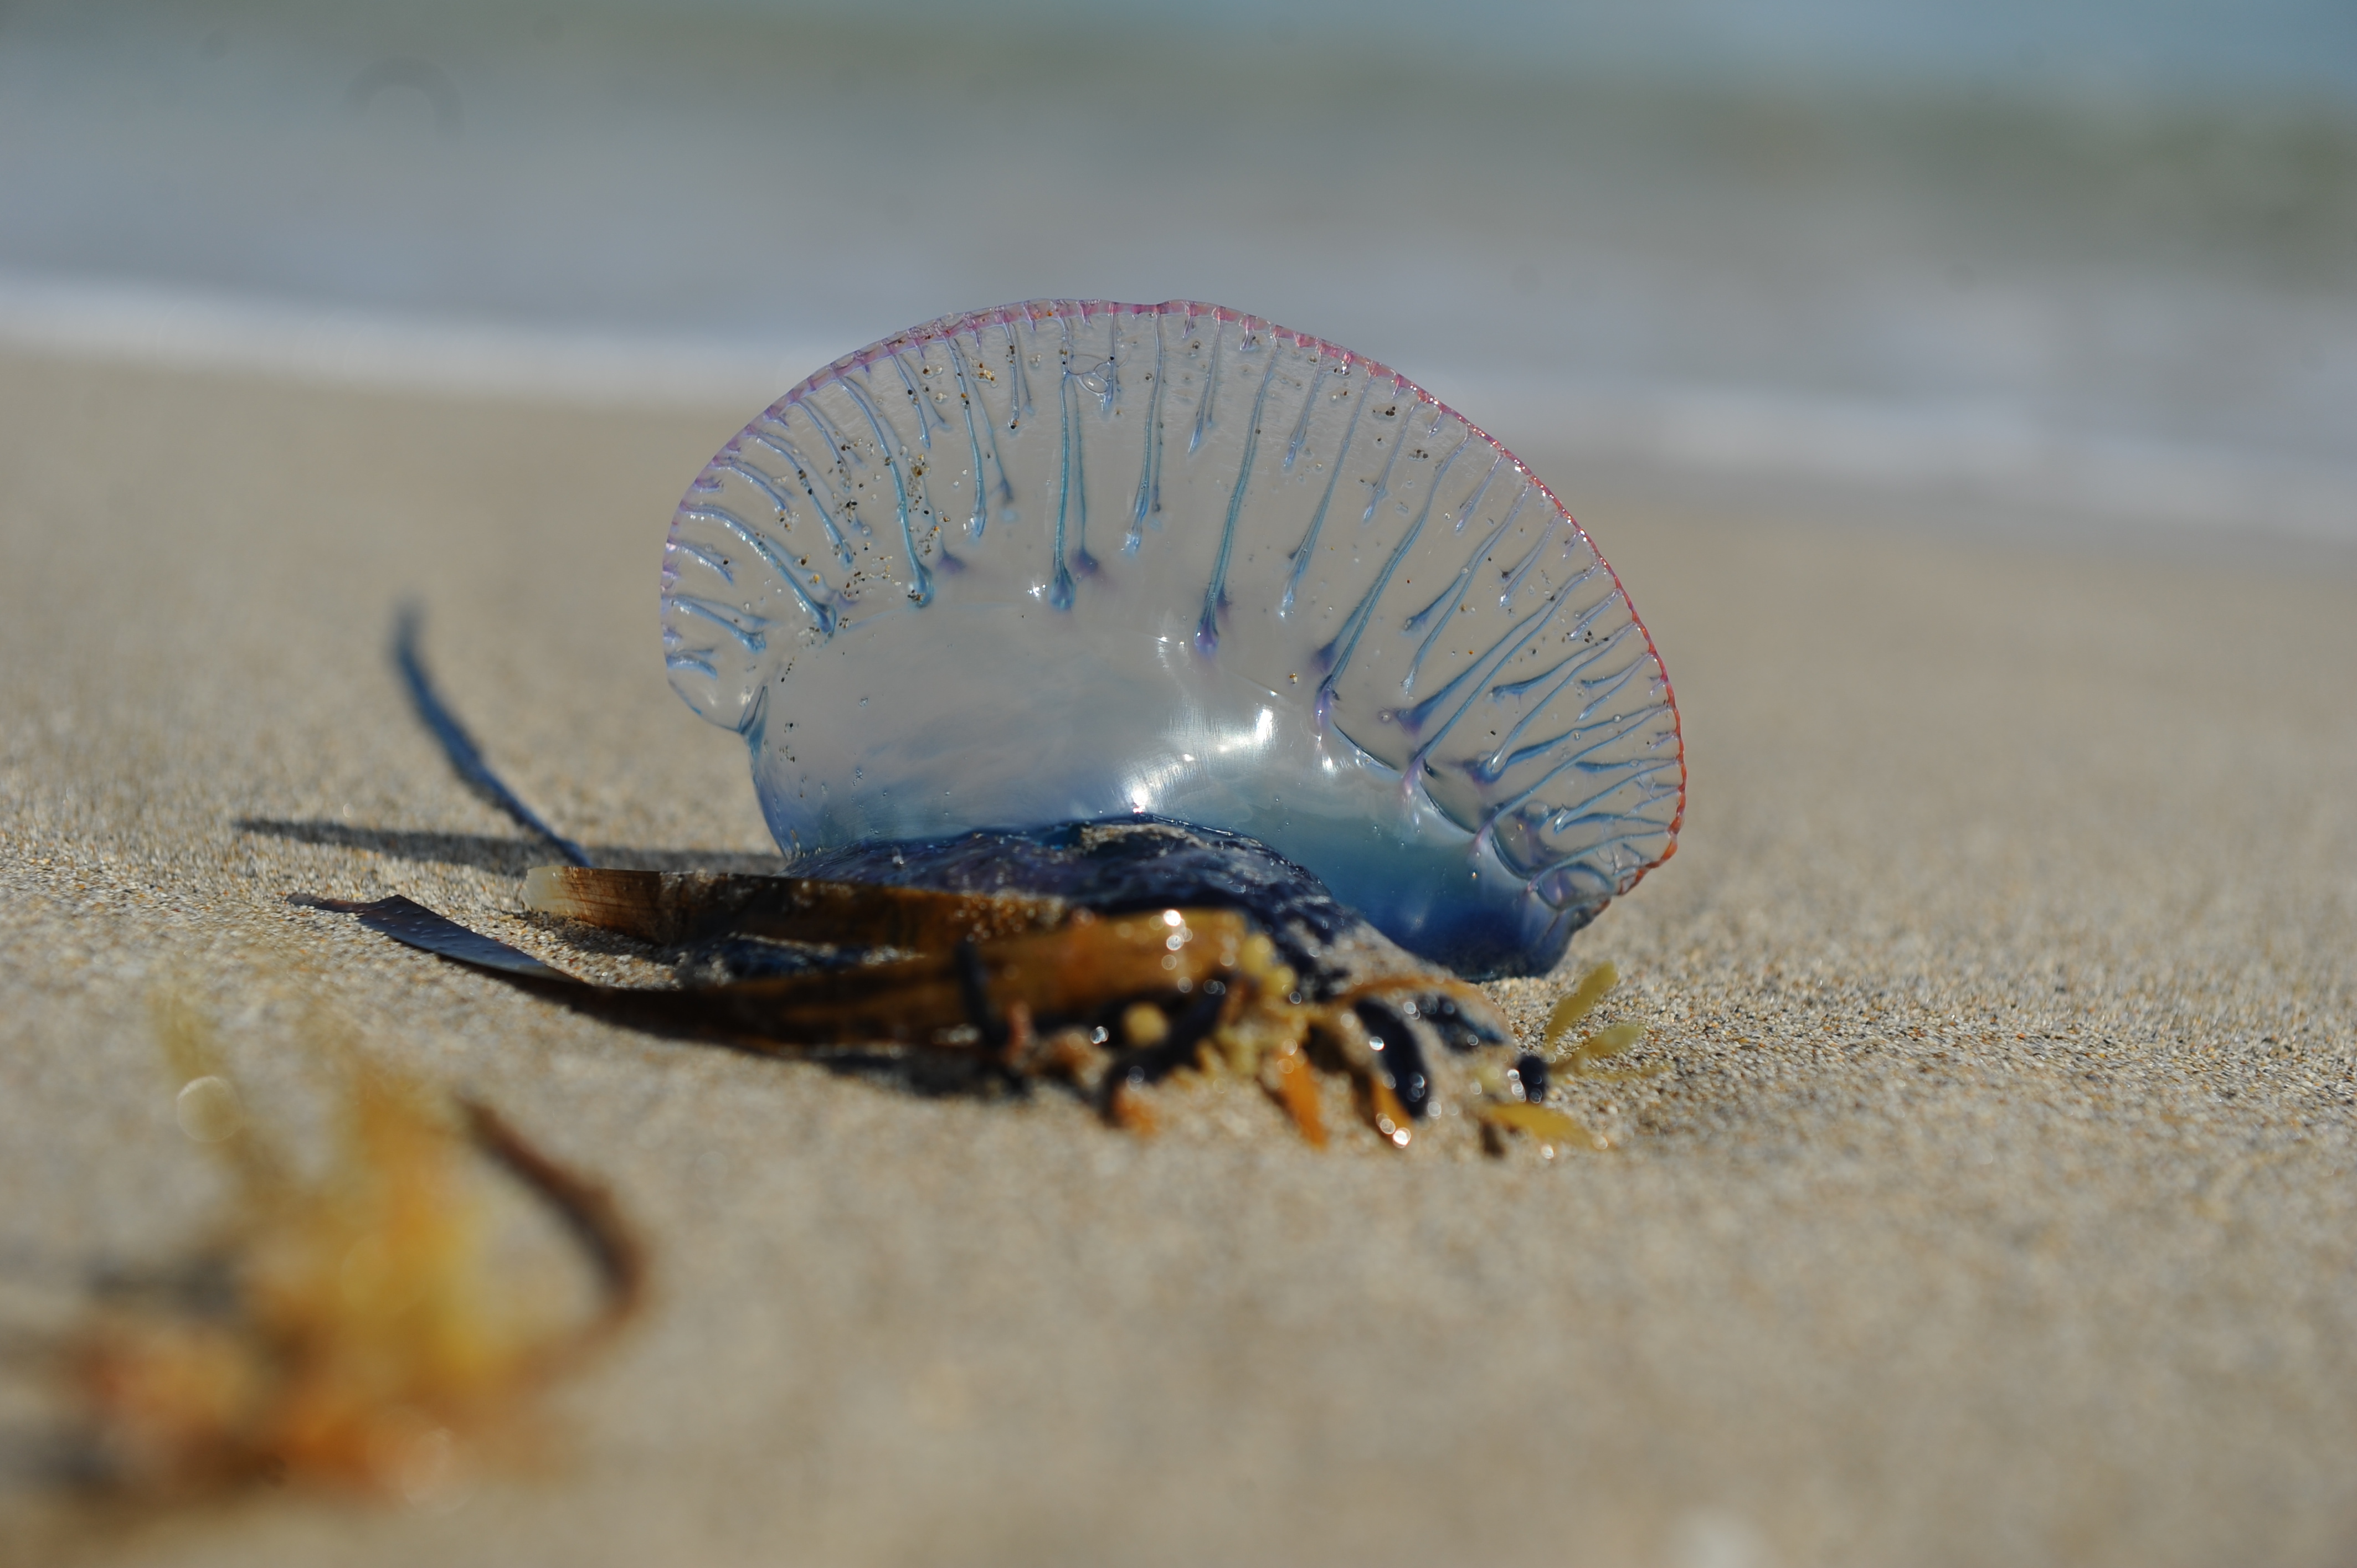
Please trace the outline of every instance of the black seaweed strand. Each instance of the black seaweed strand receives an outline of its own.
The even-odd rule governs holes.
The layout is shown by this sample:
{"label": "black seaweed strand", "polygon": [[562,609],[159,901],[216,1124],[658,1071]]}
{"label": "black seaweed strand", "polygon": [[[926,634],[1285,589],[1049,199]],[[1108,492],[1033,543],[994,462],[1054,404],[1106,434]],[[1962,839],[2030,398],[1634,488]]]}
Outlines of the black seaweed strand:
{"label": "black seaweed strand", "polygon": [[491,769],[476,741],[455,715],[436,687],[418,648],[423,615],[414,605],[397,612],[392,650],[396,668],[418,717],[435,736],[452,769],[468,789],[528,831],[547,842],[572,865],[587,867],[593,863],[582,845],[558,833],[514,793]]}

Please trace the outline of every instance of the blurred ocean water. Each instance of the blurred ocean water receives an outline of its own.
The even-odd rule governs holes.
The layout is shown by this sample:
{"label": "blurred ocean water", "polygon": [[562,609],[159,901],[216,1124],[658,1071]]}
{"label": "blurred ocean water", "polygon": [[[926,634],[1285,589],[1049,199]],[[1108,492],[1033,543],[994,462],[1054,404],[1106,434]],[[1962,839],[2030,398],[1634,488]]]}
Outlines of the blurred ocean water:
{"label": "blurred ocean water", "polygon": [[878,4],[392,5],[23,0],[0,11],[0,341],[160,362],[215,363],[357,382],[750,408],[841,352],[928,317],[1026,297],[1200,298],[1246,308],[1394,363],[1513,446],[1730,478],[1953,494],[2104,518],[2357,540],[2357,9],[2302,4],[1940,7],[1695,0],[1658,8],[1371,4]]}

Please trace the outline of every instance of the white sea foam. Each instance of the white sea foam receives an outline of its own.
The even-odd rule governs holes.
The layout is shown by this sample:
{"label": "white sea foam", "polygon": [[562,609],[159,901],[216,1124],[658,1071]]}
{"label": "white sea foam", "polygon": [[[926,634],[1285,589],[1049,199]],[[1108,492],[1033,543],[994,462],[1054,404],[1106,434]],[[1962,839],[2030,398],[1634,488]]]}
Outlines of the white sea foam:
{"label": "white sea foam", "polygon": [[1985,505],[2105,522],[2180,529],[2222,528],[2338,542],[2357,542],[2357,463],[2338,464],[2246,448],[2079,430],[1999,403],[1933,400],[1867,402],[1733,388],[1641,386],[1569,388],[1501,375],[1480,386],[1481,405],[1513,409],[1518,424],[1558,429],[1561,450],[1721,478],[1779,480],[1888,495],[1933,492]]}
{"label": "white sea foam", "polygon": [[[1565,381],[1505,365],[1405,366],[1438,395],[1508,438],[1569,456],[1668,471],[1895,494],[1936,490],[1986,503],[2115,522],[2241,530],[2357,543],[2357,467],[2226,446],[2080,431],[1992,401],[1845,399],[1727,386]],[[0,345],[20,351],[178,369],[222,371],[347,387],[602,406],[706,409],[736,414],[761,406],[856,343],[587,330],[313,305],[122,283],[0,275]]]}
{"label": "white sea foam", "polygon": [[752,345],[681,336],[572,331],[494,320],[434,317],[192,292],[144,285],[0,276],[0,343],[21,350],[171,368],[253,373],[332,385],[602,405],[686,405],[741,410],[775,397],[841,349],[779,344]]}

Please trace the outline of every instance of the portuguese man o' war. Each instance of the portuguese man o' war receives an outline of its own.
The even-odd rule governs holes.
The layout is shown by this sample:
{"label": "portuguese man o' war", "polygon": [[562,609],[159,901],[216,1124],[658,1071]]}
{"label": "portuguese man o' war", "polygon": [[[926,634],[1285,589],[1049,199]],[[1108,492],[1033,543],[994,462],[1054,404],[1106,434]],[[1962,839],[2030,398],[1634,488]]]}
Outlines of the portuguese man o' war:
{"label": "portuguese man o' war", "polygon": [[411,618],[396,627],[395,661],[414,706],[459,778],[572,863],[529,872],[522,907],[559,928],[592,927],[673,968],[673,984],[617,987],[513,947],[407,898],[298,900],[600,1017],[759,1050],[838,1055],[933,1090],[1067,1085],[1117,1126],[1151,1131],[1157,1084],[1186,1075],[1257,1082],[1313,1145],[1351,1118],[1395,1148],[1449,1126],[1503,1154],[1510,1138],[1608,1147],[1549,1094],[1643,1037],[1627,1019],[1566,1043],[1616,979],[1602,964],[1562,1000],[1537,1040],[1522,1039],[1473,979],[1551,969],[1574,931],[1672,851],[1683,808],[1684,756],[1670,683],[1618,580],[1550,493],[1501,446],[1399,375],[1331,346],[1217,307],[1046,302],[941,320],[841,360],[770,407],[705,467],[676,510],[665,557],[662,629],[673,683],[700,714],[741,732],[786,875],[673,873],[596,866],[501,782],[430,681]]}
{"label": "portuguese man o' war", "polygon": [[1673,852],[1684,802],[1682,739],[1668,675],[1618,578],[1549,490],[1497,442],[1401,375],[1329,343],[1215,306],[1049,301],[941,318],[838,360],[767,409],[705,467],[678,506],[664,553],[662,629],[673,685],[701,716],[745,735],[767,823],[797,868],[877,864],[961,835],[1125,820],[1171,821],[1255,839],[1303,867],[1409,951],[1475,978],[1550,970],[1575,931]]}

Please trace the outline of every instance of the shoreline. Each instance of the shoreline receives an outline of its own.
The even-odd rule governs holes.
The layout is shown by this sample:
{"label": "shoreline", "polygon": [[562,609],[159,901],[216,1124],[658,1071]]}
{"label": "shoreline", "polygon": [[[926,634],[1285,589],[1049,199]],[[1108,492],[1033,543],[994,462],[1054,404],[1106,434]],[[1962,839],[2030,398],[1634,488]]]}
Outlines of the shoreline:
{"label": "shoreline", "polygon": [[[2357,466],[2227,445],[2177,442],[2034,416],[2026,405],[1991,398],[1867,399],[1713,383],[1583,383],[1508,364],[1442,364],[1406,371],[1437,396],[1523,455],[1548,451],[1660,487],[1694,482],[1797,505],[1908,511],[1932,497],[1950,507],[2040,514],[2083,531],[2129,537],[2216,531],[2255,542],[2339,549],[2357,545]],[[750,413],[858,346],[860,328],[847,324],[840,340],[588,330],[562,325],[291,301],[131,282],[99,282],[0,273],[0,353],[56,362],[311,385],[339,391],[651,413]]]}

